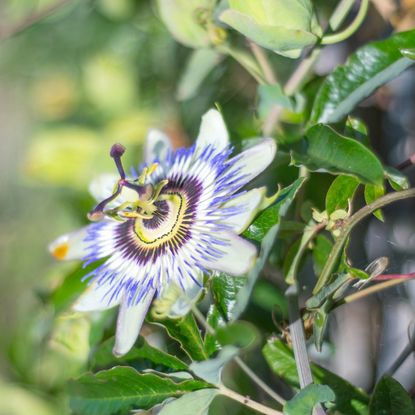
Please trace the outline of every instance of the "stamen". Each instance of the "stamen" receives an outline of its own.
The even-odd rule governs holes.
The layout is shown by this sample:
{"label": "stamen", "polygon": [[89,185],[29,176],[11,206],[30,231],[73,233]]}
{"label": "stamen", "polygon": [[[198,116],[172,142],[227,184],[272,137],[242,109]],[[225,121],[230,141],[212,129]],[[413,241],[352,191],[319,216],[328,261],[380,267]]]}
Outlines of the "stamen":
{"label": "stamen", "polygon": [[[125,147],[118,143],[111,146],[110,155],[113,158],[120,175],[120,178],[114,187],[113,194],[99,203],[87,216],[90,221],[99,221],[106,215],[118,220],[129,218],[134,218],[151,219],[157,209],[153,204],[158,198],[163,188],[167,185],[168,181],[164,179],[154,187],[152,184],[144,185],[147,179],[156,169],[159,164],[155,163],[148,167],[144,168],[137,180],[138,184],[132,183],[127,178],[121,160],[121,158],[125,151]],[[132,202],[128,201],[113,209],[105,210],[106,206],[120,195],[123,187],[126,187],[135,191],[139,196],[137,201]]]}
{"label": "stamen", "polygon": [[122,188],[122,184],[119,182],[115,191],[112,195],[100,202],[92,211],[87,214],[88,219],[92,221],[98,221],[102,219],[104,215],[104,210],[105,206],[117,197],[121,192]]}
{"label": "stamen", "polygon": [[122,165],[121,158],[125,151],[125,147],[118,143],[112,146],[110,152],[110,156],[113,158],[121,178],[121,179],[125,179],[126,175],[124,169]]}

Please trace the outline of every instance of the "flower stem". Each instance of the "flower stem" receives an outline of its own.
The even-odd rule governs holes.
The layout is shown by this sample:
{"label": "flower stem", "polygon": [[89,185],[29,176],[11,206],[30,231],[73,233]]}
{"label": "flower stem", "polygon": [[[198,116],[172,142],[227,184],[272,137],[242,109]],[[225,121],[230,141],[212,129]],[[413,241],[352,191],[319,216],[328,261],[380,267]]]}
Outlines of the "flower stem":
{"label": "flower stem", "polygon": [[372,286],[347,296],[341,301],[340,301],[338,305],[347,304],[363,298],[367,296],[380,291],[402,283],[409,280],[405,278],[395,279],[386,281]]}
{"label": "flower stem", "polygon": [[270,408],[255,401],[246,396],[243,396],[233,391],[222,385],[219,388],[219,392],[223,395],[244,405],[245,406],[250,408],[260,413],[267,415],[282,415],[283,413],[277,410]]}
{"label": "flower stem", "polygon": [[[316,45],[311,51],[307,57],[303,59],[285,84],[284,91],[289,96],[294,95],[299,90],[314,66],[321,52],[322,48]],[[330,19],[330,26],[332,30],[337,30],[351,9],[355,1],[347,0],[342,0],[335,9]],[[274,129],[278,124],[282,111],[282,107],[272,107],[264,123],[263,130],[265,136],[270,135]]]}
{"label": "flower stem", "polygon": [[262,48],[253,41],[249,41],[249,45],[251,50],[263,72],[265,79],[270,85],[277,84],[277,79],[274,71],[269,61],[266,53],[263,48]]}
{"label": "flower stem", "polygon": [[396,167],[399,170],[403,170],[414,165],[415,165],[415,154],[412,154],[409,158],[400,164]]}
{"label": "flower stem", "polygon": [[360,7],[358,13],[352,23],[344,30],[340,32],[324,36],[321,41],[321,45],[328,45],[340,42],[348,38],[353,35],[360,26],[366,16],[368,10],[369,4],[369,0],[361,0]]}
{"label": "flower stem", "polygon": [[330,279],[334,268],[340,255],[344,245],[350,233],[354,227],[356,225],[363,219],[378,209],[399,200],[415,197],[415,187],[407,190],[388,194],[365,206],[358,211],[346,221],[341,232],[334,245],[330,253],[327,261],[318,280],[313,292],[314,295],[319,292]]}
{"label": "flower stem", "polygon": [[[239,356],[235,356],[233,360],[245,373],[252,381],[268,395],[273,399],[279,403],[283,405],[286,401],[276,393],[263,381],[259,378]],[[191,307],[191,309],[196,318],[209,334],[214,335],[215,331],[209,324],[202,313],[200,311],[194,303]]]}

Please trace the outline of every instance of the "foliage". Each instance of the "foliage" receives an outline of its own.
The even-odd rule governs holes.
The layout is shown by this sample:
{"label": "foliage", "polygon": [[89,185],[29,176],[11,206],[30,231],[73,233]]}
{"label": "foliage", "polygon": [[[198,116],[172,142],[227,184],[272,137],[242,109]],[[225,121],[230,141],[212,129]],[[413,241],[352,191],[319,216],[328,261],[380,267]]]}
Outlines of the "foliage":
{"label": "foliage", "polygon": [[[113,355],[115,312],[79,314],[71,311],[75,301],[88,285],[83,279],[101,263],[55,268],[37,285],[37,307],[21,330],[17,330],[9,352],[11,384],[0,382],[0,393],[21,397],[40,414],[67,413],[66,400],[75,415],[107,415],[156,410],[160,415],[217,413],[216,397],[223,396],[265,414],[307,415],[320,408],[331,414],[358,415],[413,414],[411,396],[394,377],[383,376],[370,394],[300,354],[311,350],[313,341],[318,351],[330,342],[326,328],[334,309],[347,306],[354,294],[368,294],[358,288],[379,276],[369,267],[354,265],[347,249],[354,241],[352,230],[370,214],[387,223],[386,205],[415,196],[414,189],[402,169],[388,166],[388,160],[380,156],[358,105],[414,64],[415,29],[360,44],[343,63],[319,78],[311,69],[329,39],[347,40],[353,33],[341,30],[333,23],[348,16],[352,2],[342,1],[337,9],[307,0],[273,1],[160,0],[152,2],[98,0],[96,9],[87,4],[61,5],[61,9],[1,45],[0,66],[11,80],[19,70],[28,77],[28,68],[36,68],[27,82],[31,105],[38,122],[26,152],[23,175],[33,197],[45,188],[54,196],[51,208],[41,214],[46,238],[51,239],[69,225],[83,223],[93,201],[85,194],[89,183],[97,173],[113,171],[105,152],[114,139],[132,146],[131,166],[137,163],[148,127],[160,125],[171,133],[176,148],[190,143],[184,130],[193,138],[199,116],[215,104],[223,113],[236,152],[257,142],[255,137],[271,137],[278,145],[278,154],[271,167],[249,187],[267,186],[267,196],[242,236],[257,247],[257,260],[246,274],[237,276],[218,272],[204,276],[204,296],[181,318],[161,318],[150,311],[146,324],[133,348],[120,358]],[[9,12],[18,23],[26,13],[39,12],[53,3],[45,0],[35,11],[9,4]],[[13,413],[12,405],[0,402],[0,413]],[[299,323],[306,340],[295,335],[294,323]],[[265,394],[245,383],[244,372]],[[22,233],[30,219],[23,218]],[[270,386],[257,377],[271,379]],[[300,293],[305,308],[298,306]],[[40,389],[44,392],[38,396],[31,391]],[[294,301],[287,293],[294,288]],[[251,370],[243,361],[253,362]]]}

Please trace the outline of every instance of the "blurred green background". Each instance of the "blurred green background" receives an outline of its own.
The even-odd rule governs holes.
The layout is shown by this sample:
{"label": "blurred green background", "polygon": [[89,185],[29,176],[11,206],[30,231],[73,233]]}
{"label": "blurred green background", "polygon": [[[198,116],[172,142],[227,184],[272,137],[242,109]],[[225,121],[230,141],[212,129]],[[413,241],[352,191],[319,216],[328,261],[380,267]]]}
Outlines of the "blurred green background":
{"label": "blurred green background", "polygon": [[[56,0],[0,0],[0,316],[0,415],[32,415],[64,414],[66,410],[63,388],[66,377],[77,374],[85,361],[90,324],[86,317],[58,315],[56,302],[48,302],[48,293],[61,283],[63,276],[75,268],[74,264],[56,264],[47,251],[47,244],[56,237],[86,223],[86,213],[94,205],[86,190],[92,178],[102,172],[114,171],[108,152],[112,143],[121,142],[128,147],[126,164],[137,165],[141,158],[142,144],[149,127],[163,128],[172,138],[175,146],[187,145],[197,132],[201,115],[216,103],[220,105],[234,142],[259,133],[259,123],[256,116],[256,82],[234,61],[226,59],[216,66],[193,98],[182,102],[177,100],[177,86],[190,50],[176,43],[159,18],[154,0],[127,0],[65,1],[54,13],[20,32],[21,25],[31,23],[26,19],[56,4]],[[391,86],[384,88],[359,110],[368,123],[374,136],[373,145],[386,163],[397,164],[415,151],[415,74],[409,71]],[[409,271],[414,267],[414,239],[403,239],[402,232],[391,227],[390,231],[371,229],[355,248],[359,261],[393,249],[392,243],[398,246],[394,264]],[[328,48],[316,68],[319,73],[326,73],[361,42],[391,33],[391,22],[385,22],[381,7],[372,7],[368,22],[363,29],[346,44]],[[376,375],[370,366],[370,332],[365,332],[367,349],[362,369],[369,373],[363,381],[359,370],[348,375],[352,381],[361,381],[363,387],[369,387]],[[414,288],[408,288],[407,292],[399,292],[399,304],[408,305],[404,327],[413,316]],[[285,79],[296,63],[275,55],[270,58]],[[296,173],[291,167],[279,171],[278,182],[286,185]],[[317,201],[329,181],[318,175],[313,197]],[[336,1],[315,1],[322,16]],[[410,205],[402,213],[407,216],[406,231],[415,225],[410,217]],[[372,251],[362,255],[361,246],[364,242]],[[379,239],[393,241],[378,249]],[[392,224],[400,214],[396,211],[390,215]],[[375,304],[362,305],[364,314]],[[260,319],[269,315],[255,311]],[[354,322],[363,317],[356,313]],[[407,0],[409,9],[415,5]]]}

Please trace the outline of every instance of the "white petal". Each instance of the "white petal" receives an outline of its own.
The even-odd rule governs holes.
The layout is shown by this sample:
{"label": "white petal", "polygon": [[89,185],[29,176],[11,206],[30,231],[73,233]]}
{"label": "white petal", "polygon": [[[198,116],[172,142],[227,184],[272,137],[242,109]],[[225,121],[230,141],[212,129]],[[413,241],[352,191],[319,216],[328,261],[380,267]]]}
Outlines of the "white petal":
{"label": "white petal", "polygon": [[221,248],[224,254],[221,258],[212,260],[202,265],[208,269],[227,273],[236,276],[241,275],[249,271],[254,264],[256,257],[256,250],[255,246],[246,240],[238,236],[231,232],[222,232],[221,236],[230,244]]}
{"label": "white petal", "polygon": [[113,354],[117,356],[121,356],[127,353],[134,344],[141,329],[141,327],[155,292],[154,290],[149,290],[146,295],[139,304],[135,305],[129,306],[127,300],[122,301],[120,307],[117,322],[115,347],[113,349]]}
{"label": "white petal", "polygon": [[88,243],[84,240],[87,235],[87,227],[84,227],[78,230],[61,236],[51,243],[48,248],[50,253],[57,259],[62,260],[66,260],[83,259],[87,253]]}
{"label": "white petal", "polygon": [[89,190],[90,194],[94,197],[96,201],[100,202],[108,197],[113,194],[114,188],[120,176],[113,174],[106,173],[108,174],[102,174],[93,179],[89,186]]}
{"label": "white petal", "polygon": [[229,175],[233,171],[240,176],[246,176],[240,181],[241,187],[252,180],[268,167],[268,166],[274,159],[276,152],[276,145],[273,139],[267,138],[260,143],[249,148],[230,160],[230,163],[235,162],[228,173]]}
{"label": "white petal", "polygon": [[106,284],[99,286],[95,283],[90,285],[85,292],[79,297],[73,306],[73,310],[82,312],[95,311],[100,311],[108,309],[114,307],[120,303],[120,297],[115,297],[110,302],[110,294],[107,293],[110,289],[110,285]]}
{"label": "white petal", "polygon": [[236,197],[225,203],[222,207],[223,209],[235,207],[240,208],[241,211],[226,218],[220,221],[229,226],[231,226],[233,231],[238,234],[242,233],[249,225],[252,221],[256,214],[258,209],[264,198],[266,190],[265,187],[253,189]]}
{"label": "white petal", "polygon": [[209,145],[214,145],[215,149],[221,150],[225,149],[229,144],[229,136],[222,116],[218,110],[212,109],[203,115],[200,128],[199,134],[196,141],[196,146],[201,149]]}
{"label": "white petal", "polygon": [[146,164],[150,164],[156,161],[162,161],[166,159],[168,151],[172,149],[171,143],[169,137],[162,132],[155,129],[149,131],[147,136],[144,151],[144,161]]}

